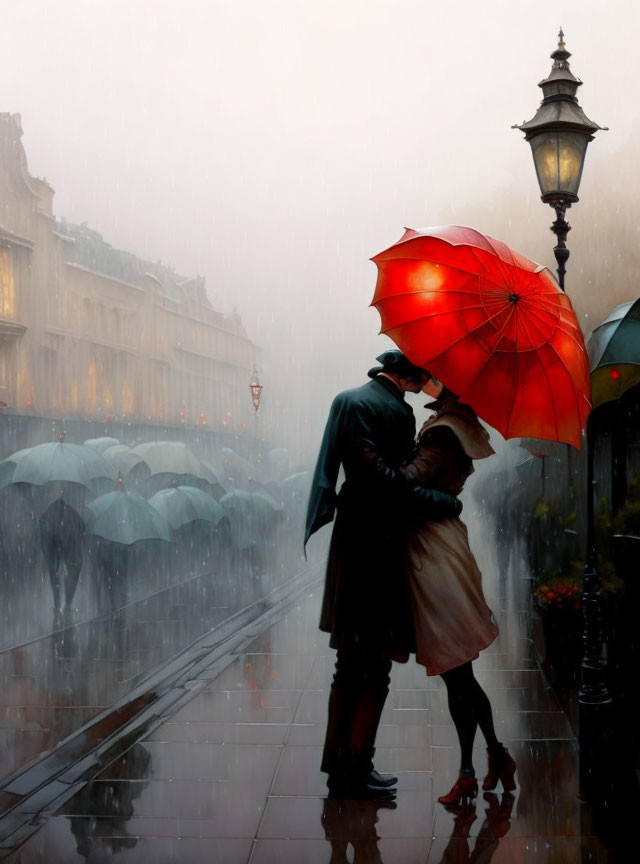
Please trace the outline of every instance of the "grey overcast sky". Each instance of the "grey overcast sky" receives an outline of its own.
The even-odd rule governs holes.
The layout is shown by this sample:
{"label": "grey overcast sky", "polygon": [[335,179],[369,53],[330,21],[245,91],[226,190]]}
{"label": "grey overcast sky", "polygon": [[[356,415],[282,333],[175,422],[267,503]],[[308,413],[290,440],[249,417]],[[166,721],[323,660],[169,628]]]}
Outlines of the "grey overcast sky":
{"label": "grey overcast sky", "polygon": [[[613,131],[600,133],[589,150],[579,205],[570,212],[573,239],[602,216],[602,195],[620,179],[619,154],[638,132],[640,77],[640,5],[630,0],[498,0],[443,2],[428,0],[191,0],[0,0],[0,110],[21,113],[29,170],[55,187],[55,215],[92,225],[111,244],[175,266],[181,273],[205,275],[211,299],[225,311],[238,308],[252,338],[265,348],[265,408],[270,424],[279,423],[314,443],[333,391],[356,384],[386,341],[378,335],[378,314],[368,307],[376,276],[370,257],[399,238],[404,226],[459,222],[487,230],[545,264],[552,264],[551,211],[540,203],[529,147],[510,125],[531,118],[541,99],[537,83],[548,74],[559,27],[564,26],[573,72],[585,82],[578,95],[587,115]],[[637,227],[634,197],[628,195],[620,219]],[[577,244],[568,267],[581,274]]]}

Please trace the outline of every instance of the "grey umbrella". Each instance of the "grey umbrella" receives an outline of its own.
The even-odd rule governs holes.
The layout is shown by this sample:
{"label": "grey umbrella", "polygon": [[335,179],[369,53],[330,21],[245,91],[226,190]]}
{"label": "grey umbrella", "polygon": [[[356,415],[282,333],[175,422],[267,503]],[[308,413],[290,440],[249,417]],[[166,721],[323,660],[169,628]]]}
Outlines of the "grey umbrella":
{"label": "grey umbrella", "polygon": [[82,484],[94,492],[96,479],[105,478],[115,481],[118,474],[101,455],[90,447],[65,442],[62,440],[56,443],[50,442],[16,452],[3,461],[0,465],[11,463],[15,466],[13,470],[5,469],[0,470],[0,487],[13,483],[26,483],[37,486],[41,486],[47,483],[64,481]]}
{"label": "grey umbrella", "polygon": [[222,519],[228,518],[227,513],[221,504],[205,492],[195,487],[183,485],[159,491],[149,499],[149,504],[156,508],[164,517],[173,530],[198,520],[209,522],[215,526],[219,524]]}
{"label": "grey umbrella", "polygon": [[85,533],[101,537],[107,540],[125,545],[130,545],[143,540],[171,540],[170,527],[162,515],[145,499],[132,493],[118,490],[101,496],[88,505],[93,515]]}

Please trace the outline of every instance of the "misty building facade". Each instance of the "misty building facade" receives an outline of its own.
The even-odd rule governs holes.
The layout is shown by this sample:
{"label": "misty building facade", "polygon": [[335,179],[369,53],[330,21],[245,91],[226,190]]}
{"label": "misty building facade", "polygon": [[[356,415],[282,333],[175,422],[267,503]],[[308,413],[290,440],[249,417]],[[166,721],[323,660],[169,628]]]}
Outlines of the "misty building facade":
{"label": "misty building facade", "polygon": [[69,417],[237,428],[246,427],[253,415],[248,385],[253,367],[260,364],[260,349],[248,339],[238,315],[225,316],[216,311],[207,298],[203,277],[185,278],[164,265],[143,261],[132,254],[114,249],[90,228],[56,220],[52,210],[54,191],[46,181],[32,177],[28,170],[19,115],[2,113],[0,117],[0,401],[4,412],[56,418]]}

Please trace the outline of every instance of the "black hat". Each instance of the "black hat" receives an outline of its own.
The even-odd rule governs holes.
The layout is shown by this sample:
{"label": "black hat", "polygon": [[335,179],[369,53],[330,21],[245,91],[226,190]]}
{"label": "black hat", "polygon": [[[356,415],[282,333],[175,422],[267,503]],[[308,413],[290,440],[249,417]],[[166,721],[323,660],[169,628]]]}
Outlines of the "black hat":
{"label": "black hat", "polygon": [[368,373],[369,377],[373,378],[381,372],[385,372],[395,374],[401,377],[407,377],[418,378],[423,374],[428,374],[424,369],[411,363],[405,355],[398,349],[390,349],[375,358],[382,366],[372,368]]}

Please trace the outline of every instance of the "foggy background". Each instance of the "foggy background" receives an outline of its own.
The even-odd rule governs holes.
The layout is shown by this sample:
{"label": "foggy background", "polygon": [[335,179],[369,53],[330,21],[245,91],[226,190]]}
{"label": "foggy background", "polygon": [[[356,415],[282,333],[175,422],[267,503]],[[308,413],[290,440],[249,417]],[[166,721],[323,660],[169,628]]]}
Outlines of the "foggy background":
{"label": "foggy background", "polygon": [[587,332],[616,304],[637,296],[636,274],[640,220],[636,198],[640,171],[638,118],[640,7],[627,1],[435,3],[430,0],[246,0],[184,0],[179,4],[149,0],[0,0],[0,110],[21,113],[30,173],[46,178],[55,190],[54,214],[96,228],[112,246],[172,265],[184,275],[204,274],[211,302],[223,312],[239,311],[250,337],[264,348],[264,432],[276,444],[289,446],[297,457],[314,457],[330,401],[336,391],[361,383],[376,354],[390,345],[379,333],[379,314],[369,307],[377,273],[369,258],[401,237],[403,228],[446,223],[470,224],[503,240],[535,260],[554,268],[551,208],[541,204],[529,146],[511,125],[533,117],[542,95],[537,83],[548,75],[560,25],[564,30],[573,73],[586,82],[577,95],[588,117],[612,131],[599,133],[589,148],[578,205],[571,208],[567,288]]}

